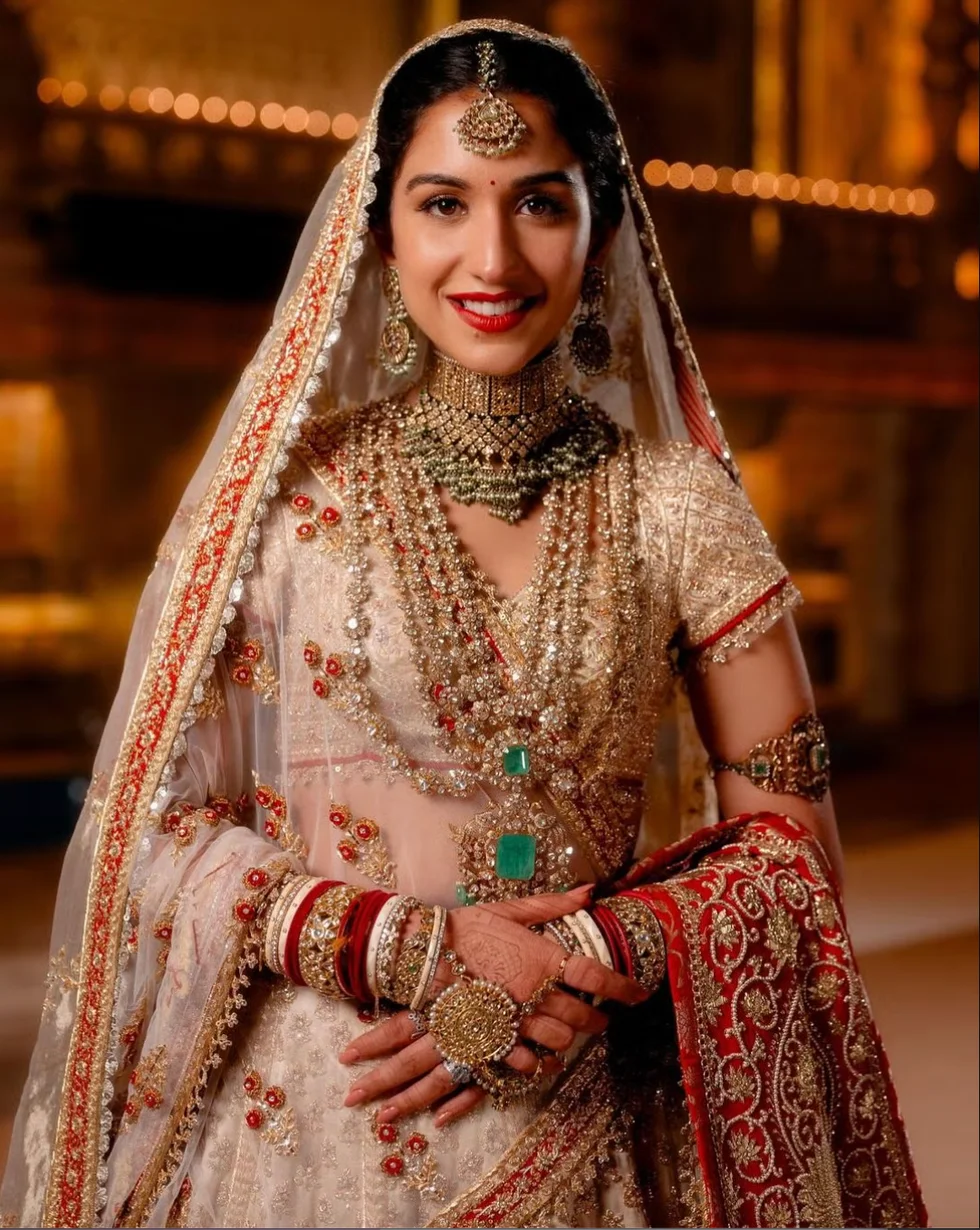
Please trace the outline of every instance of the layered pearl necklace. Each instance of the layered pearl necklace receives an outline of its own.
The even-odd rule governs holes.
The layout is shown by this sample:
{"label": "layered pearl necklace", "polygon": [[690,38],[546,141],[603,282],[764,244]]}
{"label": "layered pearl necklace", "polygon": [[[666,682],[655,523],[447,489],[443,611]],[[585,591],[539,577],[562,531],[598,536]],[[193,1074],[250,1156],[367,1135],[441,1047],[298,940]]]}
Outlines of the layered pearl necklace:
{"label": "layered pearl necklace", "polygon": [[[627,547],[614,532],[614,504],[608,454],[596,459],[588,476],[552,481],[544,496],[537,560],[525,597],[532,616],[521,636],[501,635],[500,602],[491,583],[465,551],[448,522],[436,486],[406,446],[411,407],[390,401],[366,407],[344,425],[340,466],[344,473],[348,512],[341,551],[346,572],[345,669],[331,696],[373,741],[388,772],[405,776],[420,793],[467,797],[478,789],[497,788],[502,800],[454,835],[460,846],[460,900],[481,900],[560,887],[567,882],[570,845],[560,823],[540,806],[542,798],[559,793],[572,803],[580,786],[575,767],[582,752],[580,667],[587,628],[587,585],[594,565],[589,552],[592,532],[610,568],[609,661],[616,661],[622,636],[635,626],[635,519],[626,511]],[[444,769],[419,764],[410,757],[378,701],[368,659],[371,595],[368,549],[375,544],[392,568],[422,707],[431,717],[434,737],[451,763]],[[619,433],[595,407],[583,407],[619,441]]]}

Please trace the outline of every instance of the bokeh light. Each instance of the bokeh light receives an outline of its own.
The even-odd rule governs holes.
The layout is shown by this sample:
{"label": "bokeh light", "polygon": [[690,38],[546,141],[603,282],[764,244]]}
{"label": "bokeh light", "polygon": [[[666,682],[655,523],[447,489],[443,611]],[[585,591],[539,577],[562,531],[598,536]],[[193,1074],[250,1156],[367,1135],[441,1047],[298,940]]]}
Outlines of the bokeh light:
{"label": "bokeh light", "polygon": [[229,108],[228,116],[234,126],[244,128],[252,124],[256,117],[256,110],[253,104],[245,100],[238,100]]}
{"label": "bokeh light", "polygon": [[350,140],[356,135],[357,129],[357,120],[352,114],[345,112],[341,112],[332,120],[332,129],[334,136],[341,140]]}
{"label": "bokeh light", "polygon": [[228,104],[223,98],[216,96],[211,96],[202,103],[201,113],[204,119],[210,123],[218,123],[224,120],[228,114]]}
{"label": "bokeh light", "polygon": [[114,111],[121,107],[125,101],[126,96],[124,91],[120,86],[113,84],[107,84],[100,89],[99,98],[99,102],[103,109],[110,111]]}
{"label": "bokeh light", "polygon": [[65,83],[61,93],[62,100],[67,106],[72,107],[78,106],[84,101],[87,96],[88,91],[84,84],[78,81],[70,81]]}
{"label": "bokeh light", "polygon": [[331,125],[331,120],[329,115],[321,110],[314,110],[309,113],[307,121],[306,131],[312,137],[322,137],[329,133]]}
{"label": "bokeh light", "polygon": [[194,118],[200,110],[200,102],[194,94],[185,92],[178,95],[174,101],[173,108],[175,115],[182,120],[189,120]]}

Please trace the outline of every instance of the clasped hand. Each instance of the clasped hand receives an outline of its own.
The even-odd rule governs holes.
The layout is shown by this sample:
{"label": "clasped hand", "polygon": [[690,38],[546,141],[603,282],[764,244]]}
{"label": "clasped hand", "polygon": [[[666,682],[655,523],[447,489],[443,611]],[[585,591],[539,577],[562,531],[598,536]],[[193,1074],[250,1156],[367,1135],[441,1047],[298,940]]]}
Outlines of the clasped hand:
{"label": "clasped hand", "polygon": [[[446,942],[455,949],[472,975],[502,984],[518,1004],[525,1003],[547,979],[556,977],[567,954],[559,944],[527,929],[585,907],[591,890],[586,886],[565,894],[548,894],[485,905],[461,907],[450,912]],[[377,1118],[385,1123],[441,1102],[434,1123],[439,1127],[475,1108],[487,1095],[477,1085],[468,1085],[454,1093],[455,1086],[429,1033],[419,1035],[411,1013],[402,1011],[358,1037],[338,1058],[345,1064],[389,1057],[356,1079],[344,1101],[347,1107],[385,1098]],[[559,1054],[570,1047],[577,1033],[598,1034],[608,1026],[608,1016],[572,994],[555,986],[520,1023],[520,1036],[549,1052],[542,1057],[520,1042],[504,1061],[521,1074],[553,1074],[563,1066]],[[648,995],[638,984],[589,958],[572,954],[561,972],[562,986],[604,999],[635,1005]],[[447,964],[441,961],[431,989],[435,995],[453,979]]]}

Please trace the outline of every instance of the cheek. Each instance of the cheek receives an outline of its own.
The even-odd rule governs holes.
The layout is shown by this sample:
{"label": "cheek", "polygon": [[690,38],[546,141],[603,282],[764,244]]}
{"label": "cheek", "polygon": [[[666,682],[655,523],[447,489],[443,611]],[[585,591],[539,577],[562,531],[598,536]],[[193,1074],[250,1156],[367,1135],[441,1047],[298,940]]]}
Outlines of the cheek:
{"label": "cheek", "polygon": [[426,302],[438,293],[439,286],[444,283],[456,260],[455,248],[449,235],[433,235],[433,229],[428,219],[417,220],[413,217],[402,220],[397,225],[393,218],[392,239],[393,255],[399,274],[403,297],[411,313],[414,304],[416,311],[424,311]]}

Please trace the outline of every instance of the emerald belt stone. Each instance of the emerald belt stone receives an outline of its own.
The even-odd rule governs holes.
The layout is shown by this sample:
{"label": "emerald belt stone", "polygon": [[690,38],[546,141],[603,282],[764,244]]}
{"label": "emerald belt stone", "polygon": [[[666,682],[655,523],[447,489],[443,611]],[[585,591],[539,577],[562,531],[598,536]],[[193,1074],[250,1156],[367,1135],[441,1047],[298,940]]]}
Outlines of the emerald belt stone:
{"label": "emerald belt stone", "polygon": [[533,835],[518,833],[502,834],[497,840],[495,856],[495,872],[500,879],[525,881],[534,878],[537,839]]}
{"label": "emerald belt stone", "polygon": [[502,766],[506,776],[526,776],[530,771],[530,756],[528,748],[523,744],[508,746],[502,755]]}

